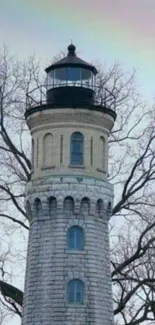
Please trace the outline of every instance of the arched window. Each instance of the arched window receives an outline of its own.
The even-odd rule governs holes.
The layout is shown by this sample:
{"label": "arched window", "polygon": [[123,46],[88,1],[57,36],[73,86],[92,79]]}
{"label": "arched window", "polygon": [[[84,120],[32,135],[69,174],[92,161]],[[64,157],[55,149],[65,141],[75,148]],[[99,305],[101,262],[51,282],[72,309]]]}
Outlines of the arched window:
{"label": "arched window", "polygon": [[104,137],[101,136],[100,139],[99,144],[99,148],[100,162],[100,166],[101,170],[105,170],[105,141]]}
{"label": "arched window", "polygon": [[66,214],[70,214],[74,213],[74,201],[72,197],[69,196],[65,198],[64,201],[64,211]]}
{"label": "arched window", "polygon": [[71,227],[68,231],[67,238],[68,236],[67,240],[68,242],[68,249],[71,250],[83,250],[84,248],[84,234],[82,228],[81,228],[77,226],[75,226]]}
{"label": "arched window", "polygon": [[112,205],[110,201],[107,206],[107,215],[109,218],[112,214]]}
{"label": "arched window", "polygon": [[42,218],[42,206],[41,202],[39,198],[36,198],[34,203],[35,207],[35,213],[36,217],[40,218],[41,216]]}
{"label": "arched window", "polygon": [[71,165],[83,165],[84,161],[84,137],[82,133],[78,132],[74,132],[71,136],[71,157],[70,161]]}
{"label": "arched window", "polygon": [[47,133],[44,137],[43,140],[43,166],[46,167],[52,167],[53,165],[53,159],[54,155],[53,150],[53,135],[51,133]]}
{"label": "arched window", "polygon": [[99,217],[102,217],[103,213],[103,200],[102,199],[98,199],[96,205],[96,212]]}
{"label": "arched window", "polygon": [[67,294],[68,299],[68,303],[79,304],[84,304],[84,285],[83,281],[82,281],[78,279],[74,279],[72,280],[68,283]]}
{"label": "arched window", "polygon": [[86,197],[82,199],[81,204],[81,210],[80,208],[82,215],[88,215],[89,214],[90,204],[89,199]]}
{"label": "arched window", "polygon": [[49,212],[50,216],[52,216],[56,214],[57,212],[57,201],[55,197],[50,197],[48,202],[49,204]]}

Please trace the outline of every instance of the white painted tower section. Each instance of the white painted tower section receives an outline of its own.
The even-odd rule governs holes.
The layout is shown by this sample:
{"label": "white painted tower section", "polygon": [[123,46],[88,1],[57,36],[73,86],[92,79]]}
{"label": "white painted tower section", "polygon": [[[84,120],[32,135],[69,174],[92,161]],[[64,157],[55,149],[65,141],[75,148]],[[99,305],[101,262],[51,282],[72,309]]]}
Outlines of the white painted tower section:
{"label": "white painted tower section", "polygon": [[[26,279],[24,301],[24,308],[22,325],[113,325],[113,313],[109,253],[108,223],[113,196],[113,190],[107,179],[108,167],[108,136],[114,122],[113,118],[108,114],[101,112],[70,108],[68,109],[58,109],[45,110],[30,115],[27,121],[33,138],[33,168],[32,179],[29,183],[26,190],[26,203],[28,216],[30,223],[30,230],[27,261]],[[84,137],[84,166],[76,167],[70,165],[70,144],[71,134],[76,131],[81,132]],[[67,291],[68,282],[73,279],[80,279],[84,284],[84,299],[83,304],[72,304],[68,302]],[[84,233],[84,247],[82,251],[68,249],[67,242],[67,233],[69,228],[76,225],[80,226]]]}

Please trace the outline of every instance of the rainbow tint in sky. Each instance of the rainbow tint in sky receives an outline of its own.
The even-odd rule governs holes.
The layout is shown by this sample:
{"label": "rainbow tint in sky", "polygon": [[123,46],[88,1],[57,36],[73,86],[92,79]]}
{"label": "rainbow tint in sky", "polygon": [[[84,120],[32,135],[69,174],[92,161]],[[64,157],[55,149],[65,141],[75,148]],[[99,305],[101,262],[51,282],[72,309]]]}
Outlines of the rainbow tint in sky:
{"label": "rainbow tint in sky", "polygon": [[0,0],[0,41],[5,41],[8,46],[20,56],[25,57],[34,51],[45,63],[61,50],[65,49],[71,39],[77,46],[77,51],[79,55],[90,61],[97,59],[104,63],[110,64],[115,61],[120,61],[128,70],[134,67],[138,69],[140,78],[147,89],[151,89],[154,94],[154,88],[153,88],[155,72],[154,62],[155,52],[154,36],[155,34],[155,0],[13,0]]}

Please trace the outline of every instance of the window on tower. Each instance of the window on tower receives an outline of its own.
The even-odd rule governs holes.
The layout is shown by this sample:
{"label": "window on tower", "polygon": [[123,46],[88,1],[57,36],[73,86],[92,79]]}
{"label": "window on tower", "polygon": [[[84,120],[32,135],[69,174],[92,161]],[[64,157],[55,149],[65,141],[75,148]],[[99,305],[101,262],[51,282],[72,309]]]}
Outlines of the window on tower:
{"label": "window on tower", "polygon": [[100,149],[99,148],[100,152],[100,168],[101,170],[105,170],[105,140],[103,136],[100,137],[99,145]]}
{"label": "window on tower", "polygon": [[53,135],[50,133],[48,133],[44,135],[43,140],[43,167],[45,168],[52,167],[53,165],[53,159],[54,155],[53,148],[54,148]]}
{"label": "window on tower", "polygon": [[83,281],[82,281],[78,279],[74,279],[72,280],[68,283],[67,294],[68,299],[68,303],[77,304],[84,304],[84,285]]}
{"label": "window on tower", "polygon": [[86,197],[84,197],[81,202],[81,205],[80,210],[82,215],[89,215],[90,209],[90,200]]}
{"label": "window on tower", "polygon": [[109,202],[107,208],[107,215],[110,217],[112,214],[112,206],[111,202]]}
{"label": "window on tower", "polygon": [[84,161],[84,137],[82,133],[78,132],[74,132],[71,136],[71,165],[83,165]]}
{"label": "window on tower", "polygon": [[34,139],[32,139],[32,150],[31,148],[32,152],[32,170],[34,170],[34,149],[35,151],[34,144]]}
{"label": "window on tower", "polygon": [[49,209],[49,213],[51,217],[55,216],[55,215],[57,212],[57,201],[55,197],[51,197],[48,199]]}
{"label": "window on tower", "polygon": [[65,198],[64,201],[64,208],[63,206],[64,210],[64,213],[67,214],[73,214],[74,212],[74,201],[72,197],[69,196]]}
{"label": "window on tower", "polygon": [[43,213],[42,208],[42,204],[40,199],[38,198],[36,198],[34,202],[34,205],[35,215],[37,218],[41,218]]}
{"label": "window on tower", "polygon": [[103,200],[102,199],[98,199],[96,203],[96,212],[99,217],[102,217],[103,215]]}
{"label": "window on tower", "polygon": [[68,231],[68,237],[67,235],[68,243],[68,249],[71,250],[80,250],[80,251],[84,249],[84,234],[83,229],[77,226],[75,226],[71,227]]}

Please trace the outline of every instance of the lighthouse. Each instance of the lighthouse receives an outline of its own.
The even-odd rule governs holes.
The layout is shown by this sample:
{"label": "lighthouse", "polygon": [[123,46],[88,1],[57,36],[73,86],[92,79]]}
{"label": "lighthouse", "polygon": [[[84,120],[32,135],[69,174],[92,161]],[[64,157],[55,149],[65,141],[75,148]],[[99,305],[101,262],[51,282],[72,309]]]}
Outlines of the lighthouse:
{"label": "lighthouse", "polygon": [[114,325],[111,280],[108,224],[111,214],[111,209],[113,202],[113,188],[108,179],[108,138],[116,117],[115,111],[106,106],[96,103],[96,79],[97,69],[77,56],[75,47],[72,43],[68,48],[67,56],[46,68],[46,80],[44,86],[39,87],[27,95],[27,107],[25,115],[32,139],[32,168],[31,179],[27,185],[25,195],[25,204],[30,227],[28,245],[22,325]]}

